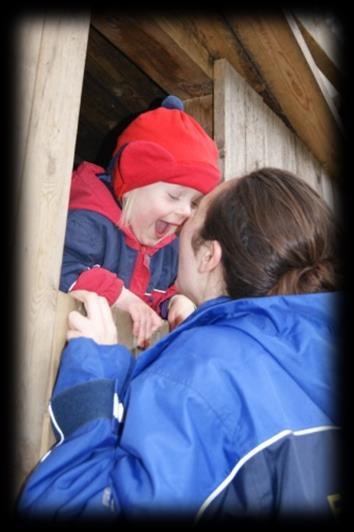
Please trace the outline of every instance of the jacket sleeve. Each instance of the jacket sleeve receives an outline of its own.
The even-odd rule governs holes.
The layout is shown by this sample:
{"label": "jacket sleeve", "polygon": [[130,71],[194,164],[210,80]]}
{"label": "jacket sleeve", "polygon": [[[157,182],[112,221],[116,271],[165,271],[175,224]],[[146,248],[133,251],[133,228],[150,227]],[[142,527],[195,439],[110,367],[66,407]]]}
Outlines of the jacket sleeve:
{"label": "jacket sleeve", "polygon": [[59,441],[41,460],[25,484],[18,502],[18,511],[28,517],[47,517],[100,514],[111,513],[112,507],[107,491],[112,464],[114,460],[119,428],[123,413],[121,397],[128,382],[134,365],[134,359],[124,346],[99,346],[88,337],[70,340],[63,352],[59,371],[49,408],[54,430]]}
{"label": "jacket sleeve", "polygon": [[123,281],[114,273],[101,266],[104,262],[105,256],[105,250],[107,238],[105,225],[100,222],[100,215],[83,210],[74,210],[69,212],[66,231],[63,257],[60,284],[60,290],[67,292],[74,289],[83,289],[95,292],[102,296],[106,297],[111,306],[120,295],[123,285]]}
{"label": "jacket sleeve", "polygon": [[110,305],[113,305],[121,293],[124,284],[122,280],[117,277],[117,275],[101,267],[97,267],[84,271],[79,275],[78,279],[71,288],[71,290],[82,290],[82,289],[94,292],[101,296],[105,297]]}
{"label": "jacket sleeve", "polygon": [[163,319],[167,319],[168,315],[168,306],[172,296],[176,294],[176,288],[174,284],[169,287],[165,293],[153,293],[153,298],[152,307]]}
{"label": "jacket sleeve", "polygon": [[[61,402],[53,407],[54,415],[62,420],[57,422],[63,439],[38,466],[28,480],[20,500],[20,511],[31,516],[44,514],[48,517],[82,517],[107,513],[140,517],[160,515],[164,512],[195,514],[204,500],[219,482],[227,467],[224,447],[225,431],[222,422],[207,402],[184,383],[178,382],[160,372],[145,371],[131,381],[125,402],[125,414],[111,415],[85,418],[82,414],[76,415],[85,422],[75,424],[71,413],[80,407],[78,386],[85,384],[91,387],[81,401],[101,405],[105,402],[97,399],[102,389],[98,380],[113,379],[113,389],[124,394],[123,388],[129,381],[129,366],[124,348],[103,349],[92,342],[79,339],[70,343],[64,357],[54,395],[54,401]],[[98,356],[100,361],[97,371],[92,371]]]}

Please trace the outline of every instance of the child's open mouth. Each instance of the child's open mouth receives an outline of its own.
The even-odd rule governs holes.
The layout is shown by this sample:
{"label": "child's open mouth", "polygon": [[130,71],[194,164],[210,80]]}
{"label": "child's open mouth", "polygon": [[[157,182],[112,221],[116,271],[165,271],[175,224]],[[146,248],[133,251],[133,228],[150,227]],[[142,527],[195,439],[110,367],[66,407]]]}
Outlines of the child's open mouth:
{"label": "child's open mouth", "polygon": [[175,231],[177,227],[177,225],[168,223],[168,222],[162,220],[158,220],[155,224],[155,230],[156,236],[159,240],[160,239],[164,237],[169,233],[171,234],[173,229],[173,231]]}

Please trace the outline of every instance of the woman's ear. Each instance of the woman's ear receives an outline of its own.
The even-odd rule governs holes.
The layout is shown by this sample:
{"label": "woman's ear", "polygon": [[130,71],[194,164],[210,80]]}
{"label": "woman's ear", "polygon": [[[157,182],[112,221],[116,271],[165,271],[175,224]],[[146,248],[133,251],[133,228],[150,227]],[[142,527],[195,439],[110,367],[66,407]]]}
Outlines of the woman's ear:
{"label": "woman's ear", "polygon": [[198,269],[200,273],[209,272],[213,270],[218,266],[221,261],[222,254],[222,250],[219,241],[214,240],[204,242],[201,248],[199,260],[200,260]]}

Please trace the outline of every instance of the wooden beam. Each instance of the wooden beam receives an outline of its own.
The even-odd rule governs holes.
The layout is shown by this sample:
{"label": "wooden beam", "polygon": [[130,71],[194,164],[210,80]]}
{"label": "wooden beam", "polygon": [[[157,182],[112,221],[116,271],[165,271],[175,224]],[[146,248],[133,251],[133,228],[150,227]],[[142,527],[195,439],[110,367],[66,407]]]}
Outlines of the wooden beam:
{"label": "wooden beam", "polygon": [[16,438],[16,469],[14,479],[17,488],[27,474],[39,460],[43,420],[47,408],[46,397],[55,319],[57,296],[62,257],[70,185],[79,112],[89,24],[89,14],[82,13],[76,16],[38,17],[21,18],[19,29],[19,55],[24,59],[21,63],[21,92],[29,109],[24,115],[21,148],[22,159],[19,163],[21,190],[19,205],[19,222],[16,229],[19,251],[19,282],[21,298],[18,318],[21,328],[17,346],[19,352],[16,391],[18,402],[16,416],[18,422]]}
{"label": "wooden beam", "polygon": [[340,91],[343,85],[343,79],[341,53],[341,42],[337,35],[330,27],[322,15],[308,14],[302,14],[295,11],[292,14],[297,23],[300,30],[317,66],[337,90]]}
{"label": "wooden beam", "polygon": [[[210,73],[206,72],[205,59],[201,62],[197,59],[198,52],[189,53],[191,43],[190,39],[176,40],[176,35],[180,28],[171,26],[166,19],[149,16],[132,17],[123,15],[121,16],[95,15],[92,19],[93,26],[140,68],[165,91],[176,95],[183,99],[210,94],[212,90],[212,64],[208,65]],[[199,46],[198,51],[202,53]]]}
{"label": "wooden beam", "polygon": [[311,53],[294,17],[289,12],[285,16],[294,37],[306,60],[308,67],[313,75],[321,92],[327,103],[330,111],[334,118],[339,129],[342,131],[342,124],[331,94],[331,85],[318,68],[314,61]]}
{"label": "wooden beam", "polygon": [[294,130],[299,137],[332,177],[340,179],[341,169],[341,160],[339,152],[339,146],[342,134],[335,118],[309,64],[295,38],[293,32],[284,16],[280,15],[275,17],[256,15],[240,17],[229,15],[228,21],[248,55],[278,101]]}
{"label": "wooden beam", "polygon": [[175,15],[170,17],[159,15],[154,18],[154,22],[172,41],[178,45],[178,49],[182,51],[188,58],[204,72],[208,79],[212,79],[213,73],[213,64],[212,59],[207,48],[200,38],[200,36],[195,23],[195,17],[189,17],[182,15]]}
{"label": "wooden beam", "polygon": [[17,139],[17,174],[15,200],[16,210],[18,209],[20,200],[20,192],[22,188],[23,174],[27,144],[29,140],[28,136],[30,132],[29,126],[36,82],[37,66],[40,51],[44,22],[43,18],[33,19],[32,24],[23,24],[17,26],[16,37],[17,46],[16,53],[17,56],[15,65],[16,71],[16,79],[19,80],[16,94],[15,131],[18,132]]}
{"label": "wooden beam", "polygon": [[[88,44],[85,72],[90,74],[97,82],[106,93],[107,99],[111,95],[111,102],[116,108],[118,103],[122,106],[117,113],[119,118],[123,118],[123,110],[125,116],[130,113],[139,113],[147,109],[154,99],[165,97],[165,92],[152,81],[100,33],[91,25]],[[114,107],[110,116],[114,118],[115,112]]]}
{"label": "wooden beam", "polygon": [[249,59],[243,48],[225,18],[219,14],[215,13],[204,16],[199,14],[194,16],[183,17],[183,30],[194,35],[194,40],[197,40],[209,54],[209,60],[215,61],[219,59],[226,59],[229,63],[263,99],[270,108],[287,123],[287,119],[277,101],[271,93],[260,74]]}

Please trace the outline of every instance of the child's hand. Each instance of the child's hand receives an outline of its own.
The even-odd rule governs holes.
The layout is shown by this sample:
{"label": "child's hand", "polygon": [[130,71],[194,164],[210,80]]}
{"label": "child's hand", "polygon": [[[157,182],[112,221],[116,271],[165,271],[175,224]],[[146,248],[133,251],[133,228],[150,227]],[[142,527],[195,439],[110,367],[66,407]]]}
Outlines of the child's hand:
{"label": "child's hand", "polygon": [[129,313],[133,322],[133,334],[137,339],[137,345],[143,348],[148,346],[151,340],[153,333],[162,326],[163,322],[156,312],[149,307],[143,300],[132,292],[125,288],[123,288],[122,292],[114,304],[116,307]]}
{"label": "child's hand", "polygon": [[173,296],[169,306],[168,319],[170,330],[171,331],[175,328],[185,319],[196,309],[196,305],[188,298],[182,294],[178,294]]}
{"label": "child's hand", "polygon": [[97,344],[110,345],[118,343],[118,332],[112,316],[111,310],[106,298],[100,296],[95,293],[84,290],[71,291],[70,295],[84,304],[87,315],[86,317],[76,310],[69,313],[68,324],[67,339],[70,340],[74,338],[85,337],[92,338]]}

